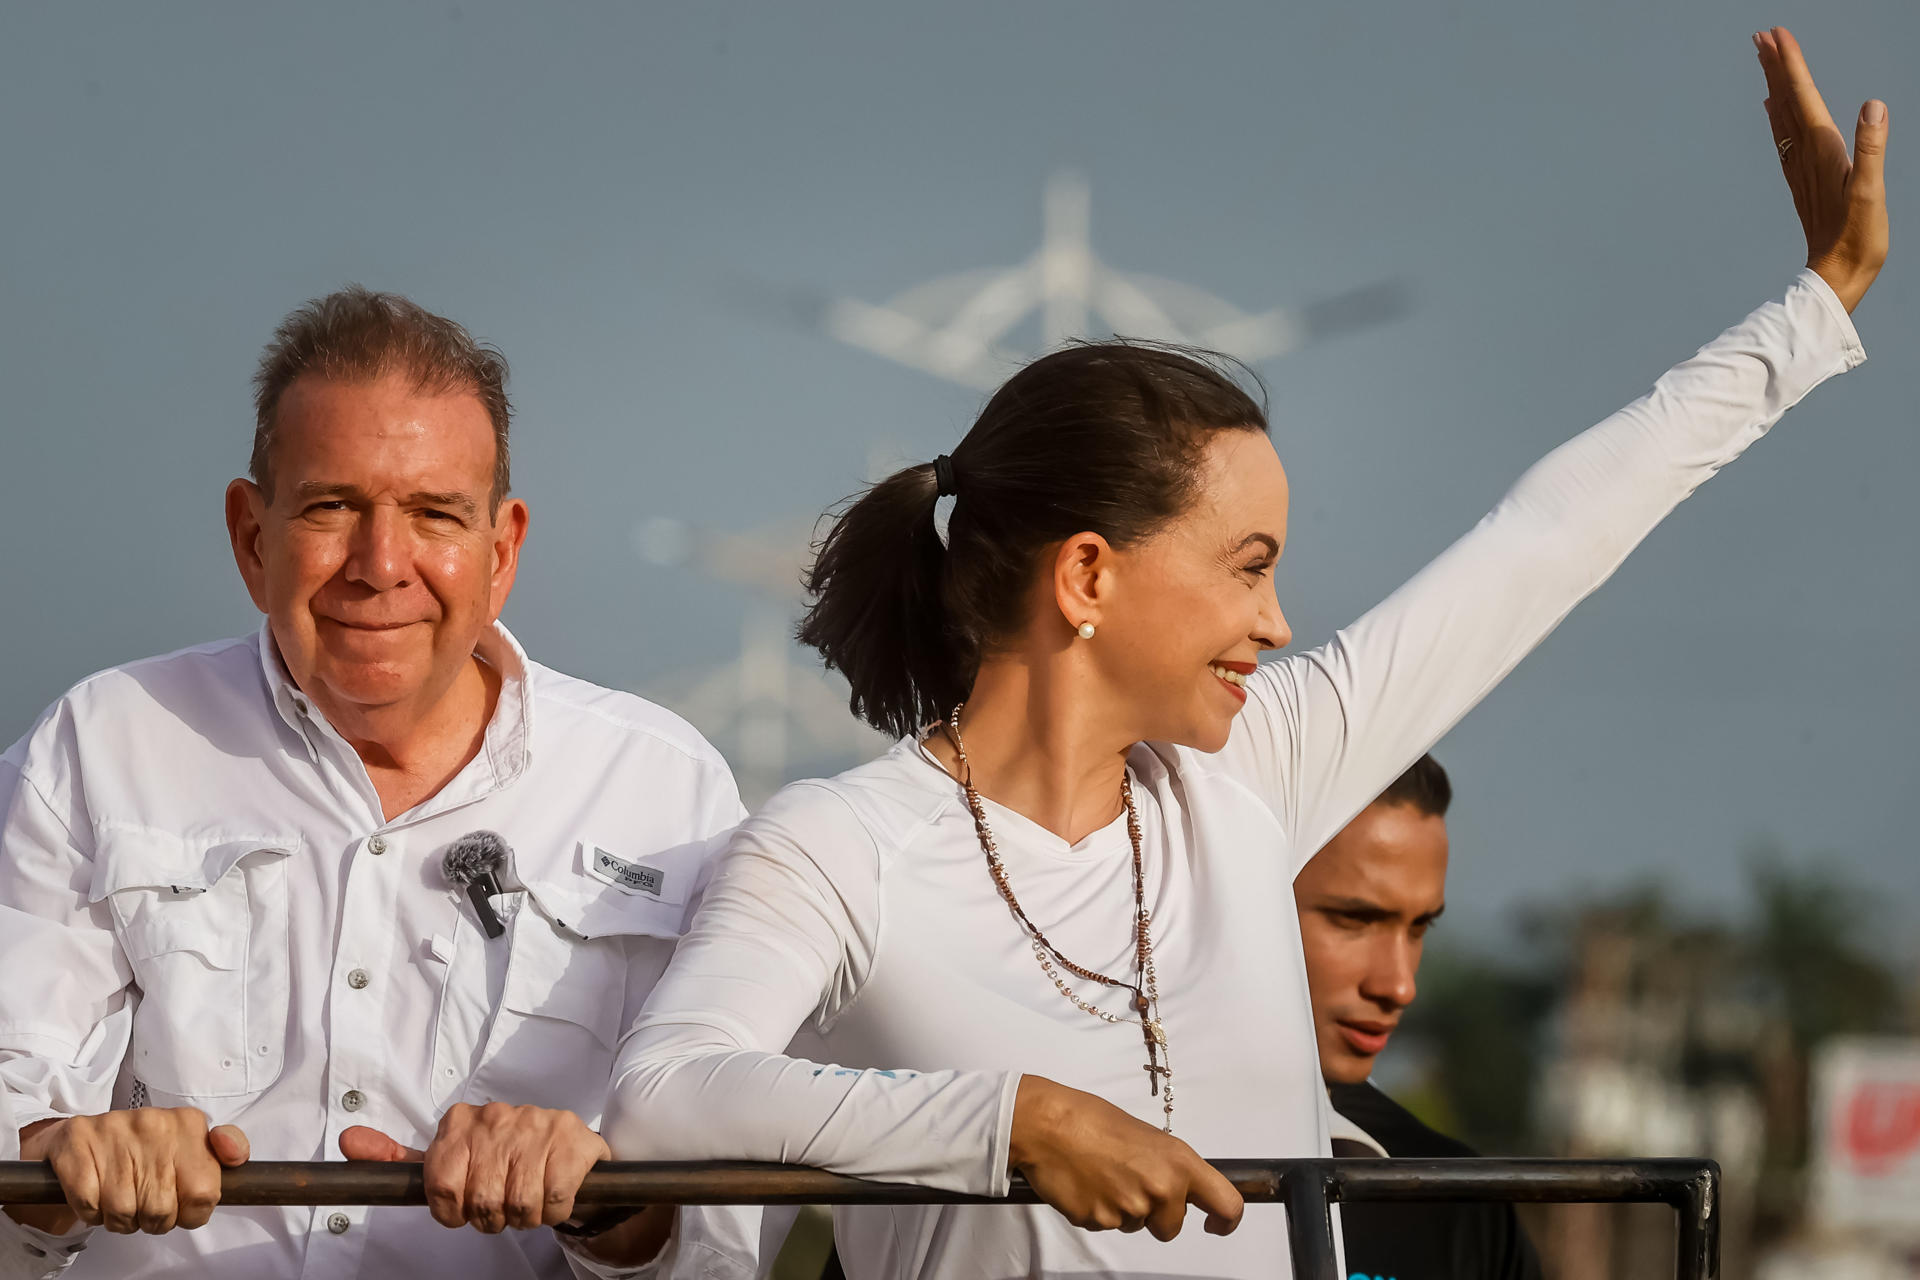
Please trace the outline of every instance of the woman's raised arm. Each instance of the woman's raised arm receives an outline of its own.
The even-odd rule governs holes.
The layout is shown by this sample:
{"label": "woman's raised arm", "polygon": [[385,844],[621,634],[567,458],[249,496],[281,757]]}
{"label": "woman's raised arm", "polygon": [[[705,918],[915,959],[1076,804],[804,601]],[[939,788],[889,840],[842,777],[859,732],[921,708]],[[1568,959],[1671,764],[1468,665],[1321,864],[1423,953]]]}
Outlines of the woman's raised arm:
{"label": "woman's raised arm", "polygon": [[1767,104],[1775,142],[1808,242],[1808,266],[1780,301],[1768,303],[1657,381],[1650,393],[1558,449],[1528,471],[1489,516],[1389,598],[1321,648],[1264,666],[1248,683],[1249,701],[1220,760],[1225,768],[1265,796],[1288,829],[1296,869],[1486,694],[1684,498],[1740,453],[1819,383],[1866,358],[1848,316],[1885,261],[1888,235],[1881,165],[1887,131],[1885,107],[1870,101],[1860,113],[1852,162],[1789,33],[1779,28],[1755,38],[1772,93]]}

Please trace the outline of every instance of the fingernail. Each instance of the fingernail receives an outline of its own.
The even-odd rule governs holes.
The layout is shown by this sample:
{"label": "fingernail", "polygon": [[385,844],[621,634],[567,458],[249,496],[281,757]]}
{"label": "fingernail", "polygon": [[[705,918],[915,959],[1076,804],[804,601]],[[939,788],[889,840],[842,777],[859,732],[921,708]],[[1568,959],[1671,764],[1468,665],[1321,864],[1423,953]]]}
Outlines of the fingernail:
{"label": "fingernail", "polygon": [[1887,109],[1885,104],[1878,100],[1870,100],[1864,106],[1862,112],[1862,118],[1868,125],[1879,125],[1887,119]]}
{"label": "fingernail", "polygon": [[1762,41],[1762,34],[1756,31],[1752,36],[1753,43],[1757,50],[1763,48]]}

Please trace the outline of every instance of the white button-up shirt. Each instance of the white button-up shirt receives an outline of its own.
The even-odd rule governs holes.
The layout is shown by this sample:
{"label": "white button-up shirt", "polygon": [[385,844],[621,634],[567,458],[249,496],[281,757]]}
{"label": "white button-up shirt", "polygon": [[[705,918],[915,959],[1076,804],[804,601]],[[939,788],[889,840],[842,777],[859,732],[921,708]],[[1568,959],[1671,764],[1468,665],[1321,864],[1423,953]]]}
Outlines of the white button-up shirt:
{"label": "white button-up shirt", "polygon": [[[106,671],[71,690],[0,761],[0,1107],[0,1159],[17,1158],[17,1125],[135,1105],[194,1106],[247,1132],[255,1160],[338,1160],[341,1130],[363,1123],[423,1149],[452,1103],[496,1101],[569,1109],[598,1124],[615,1047],[671,954],[717,840],[743,816],[726,763],[690,726],[658,707],[530,663],[504,628],[492,629],[477,651],[504,679],[482,751],[433,797],[390,822],[360,757],[289,678],[264,625],[261,632]],[[52,1239],[0,1215],[0,1275],[146,1276],[292,1277],[411,1276],[488,1280],[569,1274],[554,1233],[447,1231],[419,1208],[219,1208],[205,1228],[157,1237],[93,1232]],[[475,830],[495,831],[509,848],[492,903],[507,932],[493,940],[441,867],[448,845]],[[694,1255],[738,1241],[741,1212],[684,1213],[673,1246],[676,1273],[719,1269]]]}

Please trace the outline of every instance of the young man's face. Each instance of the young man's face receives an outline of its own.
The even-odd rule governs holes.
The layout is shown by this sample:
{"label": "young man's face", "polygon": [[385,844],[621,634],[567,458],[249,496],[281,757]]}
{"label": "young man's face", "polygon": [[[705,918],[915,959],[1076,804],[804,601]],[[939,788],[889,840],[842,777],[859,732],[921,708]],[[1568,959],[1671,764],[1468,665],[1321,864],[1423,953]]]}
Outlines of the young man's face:
{"label": "young man's face", "polygon": [[1309,979],[1318,1049],[1324,1077],[1330,1084],[1364,1082],[1414,995],[1425,934],[1443,909],[1448,842],[1445,820],[1406,804],[1375,804],[1366,809],[1309,861],[1294,883]]}

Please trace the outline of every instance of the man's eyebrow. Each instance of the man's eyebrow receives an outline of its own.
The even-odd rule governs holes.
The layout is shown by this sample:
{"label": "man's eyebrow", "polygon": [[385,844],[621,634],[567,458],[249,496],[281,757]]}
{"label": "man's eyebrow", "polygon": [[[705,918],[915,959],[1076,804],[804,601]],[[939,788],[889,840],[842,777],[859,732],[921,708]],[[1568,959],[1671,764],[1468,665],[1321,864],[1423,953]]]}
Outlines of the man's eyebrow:
{"label": "man's eyebrow", "polygon": [[304,481],[297,485],[294,491],[297,496],[304,500],[309,499],[343,497],[349,498],[363,496],[361,491],[354,485],[342,483],[329,483],[314,481]]}
{"label": "man's eyebrow", "polygon": [[1279,550],[1279,541],[1269,533],[1257,532],[1248,535],[1235,546],[1229,554],[1234,554],[1256,542],[1265,544],[1269,554],[1278,556]]}
{"label": "man's eyebrow", "polygon": [[478,505],[472,497],[462,492],[455,491],[437,492],[416,491],[407,498],[410,505],[448,507],[456,509],[469,516],[477,513]]}
{"label": "man's eyebrow", "polygon": [[1416,918],[1414,923],[1428,925],[1435,923],[1443,915],[1446,908],[1444,904]]}
{"label": "man's eyebrow", "polygon": [[[451,508],[470,518],[478,512],[478,504],[469,494],[457,491],[415,491],[405,500],[409,506],[430,506]],[[365,500],[365,492],[353,484],[306,481],[296,486],[294,491],[299,500],[340,499]]]}

